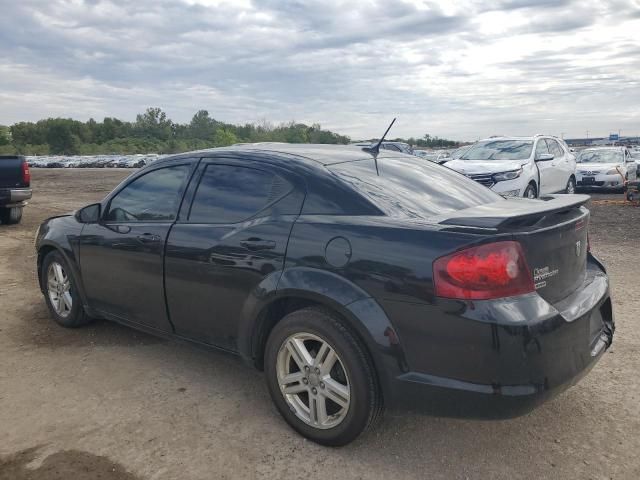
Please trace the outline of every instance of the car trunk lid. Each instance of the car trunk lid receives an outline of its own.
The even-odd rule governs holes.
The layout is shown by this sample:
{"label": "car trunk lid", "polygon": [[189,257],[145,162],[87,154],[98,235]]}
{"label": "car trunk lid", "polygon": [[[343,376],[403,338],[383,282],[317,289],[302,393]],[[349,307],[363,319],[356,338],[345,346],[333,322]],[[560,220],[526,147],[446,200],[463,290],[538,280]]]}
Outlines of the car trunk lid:
{"label": "car trunk lid", "polygon": [[457,212],[447,218],[440,219],[439,224],[455,228],[468,228],[477,229],[478,233],[485,232],[502,238],[506,236],[518,241],[522,245],[533,279],[537,293],[551,303],[558,302],[572,293],[583,281],[586,270],[589,212],[583,205],[590,199],[587,195],[560,195],[537,200],[514,199],[507,204],[499,202],[479,206]]}

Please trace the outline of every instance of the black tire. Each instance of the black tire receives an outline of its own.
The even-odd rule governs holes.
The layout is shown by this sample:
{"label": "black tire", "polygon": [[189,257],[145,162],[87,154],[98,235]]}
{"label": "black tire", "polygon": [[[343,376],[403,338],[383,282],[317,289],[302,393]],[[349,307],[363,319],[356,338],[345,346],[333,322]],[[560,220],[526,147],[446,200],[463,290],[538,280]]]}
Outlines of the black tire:
{"label": "black tire", "polygon": [[0,221],[4,224],[18,224],[21,220],[23,207],[14,207],[8,208],[0,208]]}
{"label": "black tire", "polygon": [[570,177],[568,181],[565,189],[565,193],[568,194],[574,194],[576,191],[576,181],[574,177]]}
{"label": "black tire", "polygon": [[[67,328],[76,328],[90,323],[93,319],[86,314],[80,297],[77,291],[76,280],[71,270],[62,255],[56,251],[52,251],[43,259],[40,282],[41,282],[46,303],[53,319],[60,325]],[[65,314],[60,314],[56,309],[49,294],[50,286],[48,280],[50,266],[55,263],[61,266],[68,279],[69,286],[68,293],[70,294],[72,301],[71,309]]]}
{"label": "black tire", "polygon": [[[340,318],[329,310],[319,307],[310,307],[287,314],[274,328],[267,341],[264,360],[267,385],[272,399],[280,413],[293,429],[310,440],[326,446],[341,446],[349,443],[374,424],[382,414],[383,403],[374,368],[370,359],[361,343],[343,324]],[[301,420],[280,389],[277,366],[280,349],[291,336],[303,332],[317,336],[327,343],[336,353],[350,383],[349,405],[340,423],[330,428],[321,429]]]}
{"label": "black tire", "polygon": [[523,194],[524,199],[525,198],[537,198],[537,191],[536,186],[532,183],[530,183],[526,188]]}

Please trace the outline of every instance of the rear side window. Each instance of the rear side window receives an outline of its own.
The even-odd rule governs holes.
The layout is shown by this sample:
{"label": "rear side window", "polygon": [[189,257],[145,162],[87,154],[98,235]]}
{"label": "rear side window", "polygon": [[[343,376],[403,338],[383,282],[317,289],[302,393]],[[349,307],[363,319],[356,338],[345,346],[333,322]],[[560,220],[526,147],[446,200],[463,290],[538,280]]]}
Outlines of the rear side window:
{"label": "rear side window", "polygon": [[504,200],[501,196],[476,182],[446,167],[417,158],[378,158],[379,175],[377,176],[373,159],[334,165],[330,170],[347,183],[376,207],[387,215],[409,217],[426,218],[480,205]]}
{"label": "rear side window", "polygon": [[384,149],[392,151],[400,152],[401,150],[398,146],[391,144],[383,144],[382,147]]}
{"label": "rear side window", "polygon": [[189,222],[196,223],[235,223],[243,221],[254,216],[275,200],[281,197],[292,188],[284,179],[272,173],[252,168],[229,165],[209,164],[204,171],[196,191],[189,216]]}
{"label": "rear side window", "polygon": [[154,170],[132,181],[116,194],[111,201],[106,217],[106,221],[129,222],[173,221],[176,217],[181,195],[182,188],[191,168],[188,164]]}

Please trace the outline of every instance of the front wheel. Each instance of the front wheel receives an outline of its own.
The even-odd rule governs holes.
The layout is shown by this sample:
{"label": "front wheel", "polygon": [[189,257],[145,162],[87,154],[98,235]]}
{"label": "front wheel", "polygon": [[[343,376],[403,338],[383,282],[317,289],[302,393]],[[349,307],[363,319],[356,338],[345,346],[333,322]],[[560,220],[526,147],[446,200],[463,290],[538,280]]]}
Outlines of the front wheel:
{"label": "front wheel", "polygon": [[536,188],[534,184],[529,184],[526,188],[523,195],[524,198],[534,199],[537,198],[537,192]]}
{"label": "front wheel", "polygon": [[382,411],[382,402],[373,367],[361,344],[331,311],[313,307],[291,312],[275,326],[268,339],[265,354],[265,369],[267,384],[271,397],[282,416],[300,434],[320,444],[332,446],[342,446],[352,441],[375,422]]}
{"label": "front wheel", "polygon": [[576,182],[574,178],[570,177],[567,183],[565,191],[566,194],[574,194],[576,190]]}
{"label": "front wheel", "polygon": [[41,284],[43,289],[46,302],[52,316],[56,322],[62,326],[69,328],[73,328],[81,326],[90,322],[91,318],[86,315],[80,298],[77,291],[76,281],[67,263],[60,253],[53,251],[44,257],[41,273]]}
{"label": "front wheel", "polygon": [[17,224],[21,221],[22,215],[23,207],[14,207],[8,208],[0,208],[0,221],[4,224]]}

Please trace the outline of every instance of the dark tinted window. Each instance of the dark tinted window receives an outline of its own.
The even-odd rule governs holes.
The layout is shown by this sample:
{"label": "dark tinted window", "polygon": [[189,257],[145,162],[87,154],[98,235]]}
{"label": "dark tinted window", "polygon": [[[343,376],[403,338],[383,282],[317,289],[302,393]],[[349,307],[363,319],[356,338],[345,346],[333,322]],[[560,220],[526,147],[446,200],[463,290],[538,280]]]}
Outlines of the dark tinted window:
{"label": "dark tinted window", "polygon": [[344,163],[329,168],[348,184],[386,214],[426,218],[483,204],[505,200],[500,196],[487,188],[444,166],[422,160],[417,158],[384,158],[378,160],[379,177],[376,172],[373,160]]}
{"label": "dark tinted window", "polygon": [[552,139],[547,139],[546,141],[548,146],[549,152],[554,155],[555,158],[561,157],[564,155],[564,151],[556,141]]}
{"label": "dark tinted window", "polygon": [[190,165],[181,165],[152,171],[134,180],[126,186],[111,200],[106,220],[121,222],[150,221],[170,221],[176,218],[180,199],[181,189],[190,171]]}
{"label": "dark tinted window", "polygon": [[402,150],[397,146],[393,144],[382,144],[382,148],[387,150],[399,152]]}
{"label": "dark tinted window", "polygon": [[284,179],[271,173],[256,169],[236,166],[210,164],[206,168],[196,192],[189,217],[189,222],[200,223],[236,223],[252,217],[267,205],[290,191],[291,187]]}
{"label": "dark tinted window", "polygon": [[539,139],[536,145],[535,159],[539,159],[541,155],[550,153],[547,144],[544,139]]}

